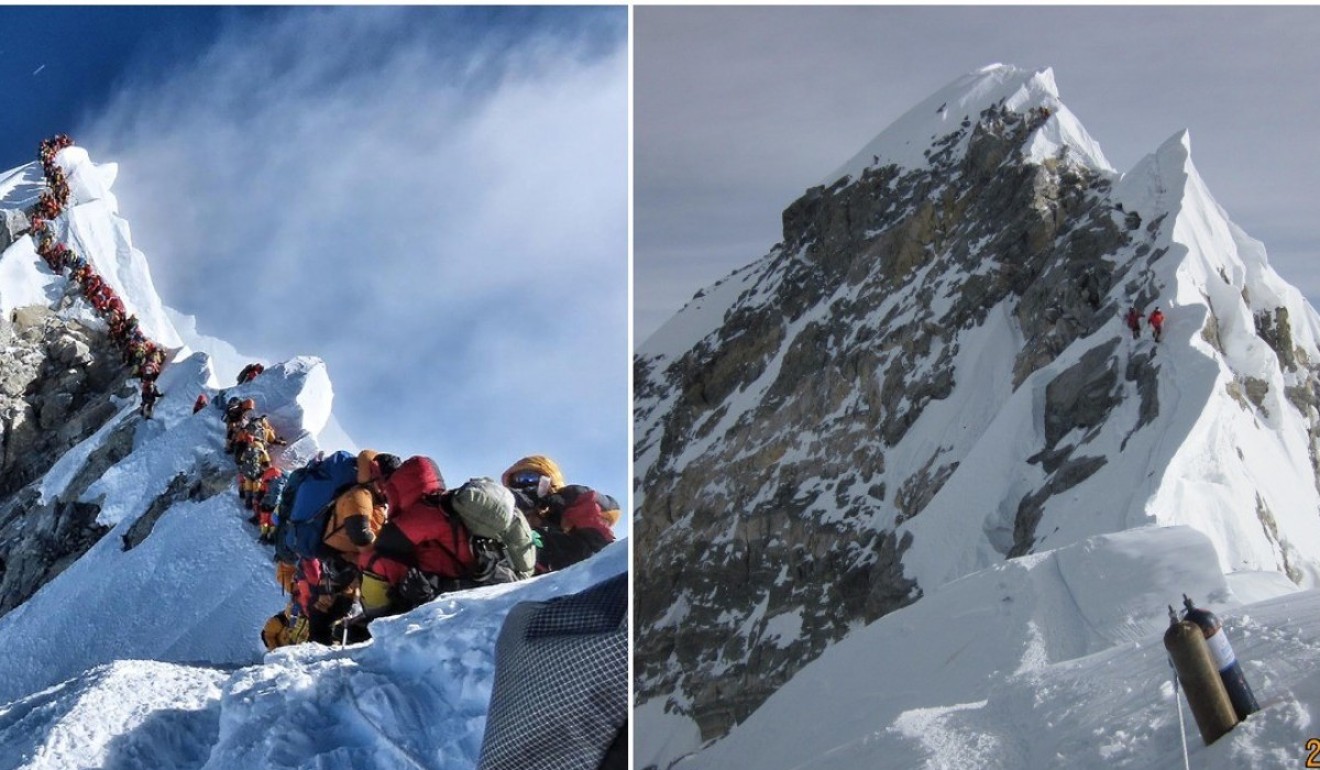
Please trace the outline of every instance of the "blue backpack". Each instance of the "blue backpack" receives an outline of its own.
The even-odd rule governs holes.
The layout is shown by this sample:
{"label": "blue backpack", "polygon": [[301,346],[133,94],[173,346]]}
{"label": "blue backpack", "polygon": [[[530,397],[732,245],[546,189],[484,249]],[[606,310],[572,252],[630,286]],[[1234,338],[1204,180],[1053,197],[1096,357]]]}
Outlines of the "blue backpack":
{"label": "blue backpack", "polygon": [[333,502],[338,495],[356,483],[357,476],[356,457],[351,453],[341,450],[307,466],[295,490],[292,504],[288,509],[287,521],[280,521],[285,528],[282,540],[283,549],[299,558],[316,558],[320,556],[327,515]]}
{"label": "blue backpack", "polygon": [[299,558],[287,545],[289,529],[288,520],[299,487],[303,478],[309,470],[305,466],[296,469],[289,473],[281,491],[272,519],[276,526],[273,539],[276,560],[291,565],[296,564]]}

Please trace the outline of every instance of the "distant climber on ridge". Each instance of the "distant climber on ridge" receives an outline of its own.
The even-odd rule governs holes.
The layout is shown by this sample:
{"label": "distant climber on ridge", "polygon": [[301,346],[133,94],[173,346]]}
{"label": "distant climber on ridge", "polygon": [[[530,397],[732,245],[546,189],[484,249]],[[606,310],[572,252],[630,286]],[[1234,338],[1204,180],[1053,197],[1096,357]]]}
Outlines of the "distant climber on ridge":
{"label": "distant climber on ridge", "polygon": [[254,416],[250,418],[245,429],[250,441],[256,441],[271,446],[287,446],[287,440],[280,438],[266,416],[264,415]]}
{"label": "distant climber on ridge", "polygon": [[251,441],[246,443],[240,451],[238,456],[239,478],[239,494],[245,507],[253,512],[248,523],[259,524],[259,502],[264,491],[262,487],[263,477],[273,463],[264,443],[260,441]]}
{"label": "distant climber on ridge", "polygon": [[240,443],[246,443],[247,435],[244,429],[247,422],[245,418],[248,412],[255,409],[255,402],[252,398],[242,399],[231,397],[226,406],[226,410],[224,419],[227,427],[225,449],[226,453],[237,456]]}
{"label": "distant climber on ridge", "polygon": [[259,363],[250,363],[241,370],[237,378],[237,384],[243,384],[254,379],[264,371],[264,366]]}
{"label": "distant climber on ridge", "polygon": [[1160,308],[1156,307],[1149,317],[1148,321],[1152,329],[1154,339],[1158,344],[1162,339],[1162,329],[1165,317]]}
{"label": "distant climber on ridge", "polygon": [[259,499],[257,505],[258,523],[260,530],[260,539],[264,542],[273,542],[275,528],[274,519],[274,514],[278,507],[280,498],[289,478],[289,474],[272,464],[263,474],[259,483]]}
{"label": "distant climber on ridge", "polygon": [[1133,304],[1128,311],[1125,317],[1125,322],[1127,326],[1131,331],[1134,340],[1139,339],[1141,327],[1142,315]]}
{"label": "distant climber on ridge", "polygon": [[141,382],[141,400],[140,413],[144,419],[152,419],[155,402],[163,395],[156,386],[154,378],[144,378]]}

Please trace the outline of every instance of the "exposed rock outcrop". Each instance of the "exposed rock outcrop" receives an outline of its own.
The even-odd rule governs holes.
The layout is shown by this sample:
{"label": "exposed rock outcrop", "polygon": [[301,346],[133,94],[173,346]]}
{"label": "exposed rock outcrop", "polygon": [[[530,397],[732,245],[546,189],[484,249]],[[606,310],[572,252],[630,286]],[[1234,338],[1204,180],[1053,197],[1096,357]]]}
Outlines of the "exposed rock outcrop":
{"label": "exposed rock outcrop", "polygon": [[14,608],[80,556],[108,530],[95,523],[98,506],[77,501],[78,497],[108,467],[128,454],[132,445],[131,425],[113,432],[87,459],[62,496],[42,504],[37,482],[66,451],[102,428],[123,406],[114,399],[134,394],[121,361],[100,330],[60,317],[45,307],[27,307],[16,310],[9,319],[0,319],[0,501],[0,559],[6,566],[0,574],[0,614]]}
{"label": "exposed rock outcrop", "polygon": [[0,213],[0,253],[5,250],[30,229],[30,223],[25,213],[16,209],[2,209]]}
{"label": "exposed rock outcrop", "polygon": [[[638,362],[639,425],[647,420],[647,393],[666,404],[659,427],[639,434],[636,452],[658,454],[638,485],[646,500],[635,531],[640,559],[636,596],[641,697],[682,689],[706,739],[722,735],[800,667],[858,623],[870,622],[918,598],[922,590],[903,574],[901,556],[910,543],[894,526],[919,515],[957,467],[959,457],[928,453],[917,467],[888,468],[885,453],[901,443],[929,406],[948,398],[957,386],[956,365],[967,331],[983,324],[989,312],[1010,299],[1025,342],[1011,368],[1015,386],[1120,312],[1109,290],[1131,276],[1104,256],[1148,233],[1127,231],[1107,201],[1108,179],[1061,157],[1042,164],[1023,163],[1024,143],[1044,118],[995,105],[935,143],[925,171],[873,166],[854,181],[811,189],[785,210],[783,240],[764,261],[757,279],[727,316],[720,332],[657,372],[652,362]],[[1089,371],[1073,386],[1063,376],[1048,410],[1051,435],[1089,424],[1119,380],[1112,366],[1099,381]],[[1044,491],[1080,481],[1095,463],[1062,455],[1053,464]],[[1019,550],[1030,546],[1030,492],[1023,501]],[[718,426],[720,443],[702,443]]]}

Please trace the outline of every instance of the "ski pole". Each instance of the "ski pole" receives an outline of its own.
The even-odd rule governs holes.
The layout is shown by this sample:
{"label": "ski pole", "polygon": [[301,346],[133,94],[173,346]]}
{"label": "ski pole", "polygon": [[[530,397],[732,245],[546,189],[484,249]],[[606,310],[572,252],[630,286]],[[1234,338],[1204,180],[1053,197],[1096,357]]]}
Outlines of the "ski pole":
{"label": "ski pole", "polygon": [[[1186,738],[1185,723],[1181,704],[1178,672],[1171,656],[1167,658],[1170,666],[1173,671],[1173,681],[1175,700],[1178,715],[1179,729],[1184,765],[1184,770],[1190,770],[1189,757]],[[1172,620],[1176,620],[1176,615],[1171,605],[1169,611]]]}
{"label": "ski pole", "polygon": [[[1184,764],[1184,770],[1190,770],[1189,758],[1186,738],[1185,725],[1181,704],[1179,689],[1179,682],[1176,669],[1173,674],[1175,701],[1177,707],[1179,723],[1179,734],[1181,740]],[[1170,667],[1174,666],[1170,659]]]}

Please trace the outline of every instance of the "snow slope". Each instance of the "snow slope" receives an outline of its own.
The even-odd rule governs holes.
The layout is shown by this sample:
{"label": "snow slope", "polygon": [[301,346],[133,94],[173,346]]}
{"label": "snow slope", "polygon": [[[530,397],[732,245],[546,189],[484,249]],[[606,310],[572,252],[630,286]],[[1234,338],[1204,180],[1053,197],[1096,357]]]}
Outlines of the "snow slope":
{"label": "snow slope", "polygon": [[[454,594],[404,615],[374,622],[372,643],[334,650],[306,644],[261,656],[255,629],[248,628],[248,649],[229,666],[196,665],[132,659],[114,661],[0,707],[0,768],[118,770],[147,767],[220,770],[235,768],[306,768],[362,770],[408,767],[441,769],[474,767],[480,749],[494,668],[493,649],[504,617],[514,604],[576,592],[628,569],[627,544],[621,540],[590,560],[563,571],[525,582]],[[112,627],[129,602],[89,605],[91,617]],[[219,632],[234,619],[218,610],[204,618]],[[138,558],[141,565],[168,564],[172,558],[154,552]],[[186,521],[178,521],[179,529],[202,522],[208,513],[198,510]],[[197,621],[201,608],[181,608],[180,618]],[[168,625],[147,630],[168,635]],[[177,532],[160,540],[178,542]]]}
{"label": "snow slope", "polygon": [[[1183,703],[1193,766],[1207,769],[1300,767],[1320,704],[1320,678],[1313,673],[1320,661],[1320,596],[1274,576],[1242,575],[1243,592],[1254,603],[1242,604],[1234,580],[1225,580],[1210,541],[1195,530],[1180,526],[1140,528],[1093,538],[1059,550],[1012,560],[954,582],[846,638],[806,667],[728,737],[676,766],[682,768],[756,767],[771,770],[806,768],[1169,768],[1182,766],[1177,709],[1162,637],[1168,624],[1166,604],[1178,604],[1184,591],[1219,614],[1263,709],[1212,746],[1204,746]],[[649,732],[638,736],[637,763],[644,766],[654,751]]]}
{"label": "snow slope", "polygon": [[[96,666],[131,657],[170,662],[205,661],[216,665],[249,662],[262,649],[256,634],[267,617],[280,609],[285,601],[273,579],[270,548],[259,545],[236,495],[229,489],[199,502],[183,500],[170,507],[140,546],[122,551],[122,538],[176,477],[201,478],[213,469],[225,480],[235,478],[232,459],[223,453],[223,415],[215,408],[192,414],[192,399],[205,370],[205,359],[197,355],[166,368],[158,385],[165,393],[153,421],[137,424],[133,452],[107,470],[82,496],[82,501],[100,504],[99,523],[113,528],[83,556],[21,606],[0,618],[0,641],[7,653],[0,657],[0,702],[17,699]],[[291,443],[276,453],[276,464],[294,468],[317,451],[302,421],[308,416],[298,402],[319,403],[322,420],[329,405],[323,366],[316,359],[294,359],[241,389],[269,407],[270,420]],[[135,401],[130,401],[106,427],[69,451],[42,481],[43,498],[62,498],[65,485],[103,438],[126,421],[138,420]],[[50,655],[52,644],[62,653]]]}

